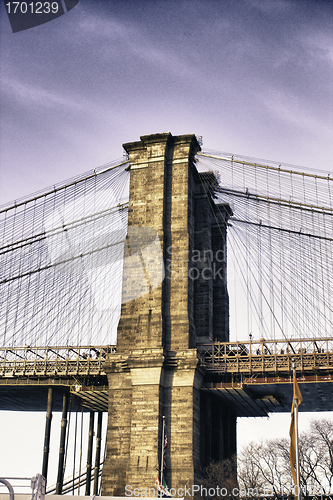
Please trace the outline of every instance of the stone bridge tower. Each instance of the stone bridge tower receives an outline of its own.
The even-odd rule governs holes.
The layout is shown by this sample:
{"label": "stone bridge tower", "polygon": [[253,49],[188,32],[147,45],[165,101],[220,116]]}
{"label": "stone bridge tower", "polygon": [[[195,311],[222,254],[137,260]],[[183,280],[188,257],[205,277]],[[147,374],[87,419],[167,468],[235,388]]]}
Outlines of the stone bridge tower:
{"label": "stone bridge tower", "polygon": [[131,173],[128,220],[123,283],[123,302],[118,330],[117,353],[111,356],[106,364],[109,386],[109,407],[106,460],[103,468],[102,495],[124,496],[126,487],[153,488],[161,454],[161,438],[162,416],[165,416],[168,444],[165,475],[169,489],[192,485],[200,475],[201,468],[212,459],[220,459],[235,452],[236,419],[220,402],[199,390],[204,374],[198,363],[197,345],[215,340],[227,341],[229,337],[229,309],[226,282],[226,225],[231,212],[229,205],[216,205],[214,201],[215,176],[211,173],[198,173],[195,164],[195,154],[201,149],[194,135],[173,136],[169,133],[142,136],[140,141],[123,145],[129,156]]}

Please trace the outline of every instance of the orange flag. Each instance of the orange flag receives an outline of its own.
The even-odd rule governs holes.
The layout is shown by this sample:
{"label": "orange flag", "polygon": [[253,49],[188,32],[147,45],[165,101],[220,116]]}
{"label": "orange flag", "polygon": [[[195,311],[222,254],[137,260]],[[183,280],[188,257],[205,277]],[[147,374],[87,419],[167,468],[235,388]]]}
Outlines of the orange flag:
{"label": "orange flag", "polygon": [[289,433],[290,437],[290,460],[292,477],[294,482],[295,487],[297,485],[297,481],[295,468],[296,460],[296,447],[295,424],[295,417],[294,410],[295,400],[297,400],[297,407],[301,404],[303,400],[297,381],[294,371],[293,376],[293,398],[291,412],[291,421]]}

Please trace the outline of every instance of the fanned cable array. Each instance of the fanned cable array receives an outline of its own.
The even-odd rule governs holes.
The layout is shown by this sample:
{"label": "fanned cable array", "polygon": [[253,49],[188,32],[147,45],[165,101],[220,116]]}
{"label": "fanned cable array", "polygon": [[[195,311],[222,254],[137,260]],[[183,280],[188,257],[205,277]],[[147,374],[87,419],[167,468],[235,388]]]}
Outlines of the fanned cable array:
{"label": "fanned cable array", "polygon": [[[110,164],[0,209],[0,341],[2,346],[61,346],[114,344],[121,309],[124,248],[127,228],[130,171],[128,160]],[[212,192],[216,203],[229,204],[233,212],[228,224],[228,279],[232,340],[265,339],[329,337],[333,335],[333,270],[332,261],[333,219],[332,180],[328,174],[222,153],[205,152],[197,154],[196,163],[204,186],[211,186],[212,171],[218,181]]]}
{"label": "fanned cable array", "polygon": [[250,337],[266,339],[328,337],[333,335],[333,251],[333,190],[332,179],[327,172],[314,171],[218,152],[204,152],[197,155],[197,166],[200,172],[214,172],[220,183],[214,194],[216,203],[227,203],[232,207],[233,214],[229,221],[228,236],[228,285],[230,301],[231,336],[233,340],[246,340]]}
{"label": "fanned cable array", "polygon": [[14,205],[2,207],[0,211],[0,336],[2,346],[45,345],[90,345],[98,343],[107,344],[115,343],[117,326],[120,313],[123,251],[127,228],[129,177],[128,161],[124,160],[110,164],[25,199],[17,200]]}

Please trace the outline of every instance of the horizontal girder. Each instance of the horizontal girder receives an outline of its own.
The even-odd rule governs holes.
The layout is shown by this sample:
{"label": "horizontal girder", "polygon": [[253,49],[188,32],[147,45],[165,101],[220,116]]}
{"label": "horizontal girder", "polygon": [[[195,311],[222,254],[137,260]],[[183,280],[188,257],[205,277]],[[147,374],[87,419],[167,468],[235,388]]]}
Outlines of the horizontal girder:
{"label": "horizontal girder", "polygon": [[297,371],[306,372],[316,372],[324,370],[329,370],[333,371],[333,338],[315,339],[277,340],[268,340],[262,339],[258,341],[222,342],[201,345],[198,349],[198,354],[202,365],[207,371],[218,374],[227,374],[242,373],[250,376],[259,373],[292,373],[292,364],[296,362],[296,367]]}
{"label": "horizontal girder", "polygon": [[[292,373],[292,363],[296,362],[297,371],[308,372],[333,371],[333,338],[322,338],[320,339],[273,340],[226,342],[217,342],[198,346],[198,354],[199,362],[205,371],[222,375],[240,373],[250,376],[260,373]],[[0,347],[0,377],[7,378],[19,377],[82,376],[90,376],[104,374],[103,366],[107,355],[116,352],[116,346],[76,346],[54,347],[34,347],[30,346],[18,347]]]}
{"label": "horizontal girder", "polygon": [[30,347],[32,346],[0,348],[0,377],[6,378],[25,377],[52,377],[88,376],[97,376],[105,373],[103,367],[107,354],[115,351],[115,346],[110,345],[106,346],[77,346],[55,347]]}
{"label": "horizontal girder", "polygon": [[[316,339],[243,341],[235,342],[218,342],[197,346],[198,364],[205,373],[201,390],[211,391],[231,406],[239,416],[261,416],[273,411],[290,411],[292,392],[292,363],[296,362],[297,376],[305,396],[301,411],[331,411],[333,371],[333,338]],[[59,392],[57,404],[55,400],[55,411],[61,411],[61,395],[63,391],[70,391],[75,400],[86,410],[107,411],[109,390],[107,386],[104,365],[107,357],[116,352],[116,345],[98,346],[33,347],[32,346],[0,348],[0,391],[2,403],[0,409],[44,411],[47,387],[53,387]],[[172,353],[165,351],[165,369],[177,369],[178,364]]]}

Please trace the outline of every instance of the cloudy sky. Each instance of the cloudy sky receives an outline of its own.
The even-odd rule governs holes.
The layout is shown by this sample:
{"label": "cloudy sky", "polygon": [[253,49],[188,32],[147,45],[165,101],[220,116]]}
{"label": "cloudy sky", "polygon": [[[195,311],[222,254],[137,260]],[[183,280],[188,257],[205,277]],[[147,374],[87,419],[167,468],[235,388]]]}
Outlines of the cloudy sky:
{"label": "cloudy sky", "polygon": [[138,139],[140,135],[168,131],[174,134],[194,133],[203,136],[205,148],[234,153],[332,171],[333,156],[332,117],[333,48],[332,43],[332,2],[317,0],[80,0],[79,4],[68,13],[46,24],[13,34],[3,4],[1,8],[2,45],[1,50],[1,173],[0,204],[16,199],[122,156],[122,143]]}
{"label": "cloudy sky", "polygon": [[[333,172],[332,101],[333,70],[332,1],[320,0],[80,0],[79,4],[67,14],[43,25],[13,34],[4,7],[1,2],[1,85],[0,204],[6,203],[123,156],[122,143],[140,139],[140,135],[169,131],[174,135],[192,133],[203,136],[204,148],[212,149],[320,169]],[[28,465],[23,456],[31,456],[31,444],[22,454],[23,460],[22,470],[10,468],[10,457],[6,454],[6,475],[30,475],[40,470],[40,446]],[[43,439],[44,415],[42,417],[39,441]],[[13,466],[18,451],[13,449]],[[246,429],[247,436],[258,431]]]}

